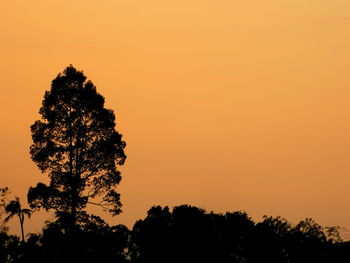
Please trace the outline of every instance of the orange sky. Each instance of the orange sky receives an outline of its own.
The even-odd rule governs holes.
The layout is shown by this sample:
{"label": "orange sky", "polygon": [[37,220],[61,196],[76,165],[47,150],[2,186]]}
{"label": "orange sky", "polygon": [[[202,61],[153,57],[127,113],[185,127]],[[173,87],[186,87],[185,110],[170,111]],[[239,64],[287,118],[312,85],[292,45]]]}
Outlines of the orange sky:
{"label": "orange sky", "polygon": [[[106,99],[106,106],[116,111],[119,131],[127,142],[127,161],[122,170],[123,179],[120,185],[124,214],[109,220],[111,224],[122,223],[130,226],[139,218],[144,217],[149,206],[157,204],[172,206],[187,203],[218,212],[229,210],[244,210],[257,221],[265,214],[285,217],[293,222],[311,216],[323,225],[338,225],[350,228],[350,102],[350,0],[178,0],[174,1],[154,0],[56,1],[38,0],[26,1],[13,0],[0,2],[0,92],[0,114],[1,118],[0,141],[0,183],[9,186],[24,201],[28,187],[46,179],[30,159],[28,149],[31,142],[29,127],[39,116],[38,112],[45,90],[49,90],[52,79],[70,63],[83,71]],[[27,224],[27,231],[40,231],[43,214],[36,214]],[[17,232],[18,222],[9,224]]]}

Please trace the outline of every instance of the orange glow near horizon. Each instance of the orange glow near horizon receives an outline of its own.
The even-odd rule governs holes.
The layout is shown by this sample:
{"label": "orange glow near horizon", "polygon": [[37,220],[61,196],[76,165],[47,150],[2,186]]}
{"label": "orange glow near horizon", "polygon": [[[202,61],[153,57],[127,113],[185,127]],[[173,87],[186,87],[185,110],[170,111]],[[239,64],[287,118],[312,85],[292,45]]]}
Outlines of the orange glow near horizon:
{"label": "orange glow near horizon", "polygon": [[[307,1],[302,0],[268,1],[189,0],[167,1],[154,0],[126,1],[47,1],[43,0],[25,1],[13,0],[2,4],[0,20],[1,80],[0,178],[2,186],[9,186],[14,194],[24,200],[28,187],[47,179],[29,158],[29,148],[31,141],[29,126],[40,117],[38,112],[44,94],[57,74],[70,64],[83,71],[106,99],[106,106],[114,110],[117,118],[117,128],[127,143],[126,152],[128,159],[121,169],[123,178],[119,187],[122,196],[123,214],[113,218],[106,217],[111,224],[123,223],[130,227],[138,219],[143,217],[150,206],[159,204],[172,206],[187,203],[218,212],[229,210],[244,210],[257,221],[265,214],[284,217],[294,223],[306,217],[312,217],[322,225],[337,225],[350,228],[350,197],[348,188],[350,184],[350,77],[350,1],[341,0]],[[39,231],[45,218],[44,212],[35,215],[26,224],[26,231]],[[11,230],[16,231],[17,222],[11,222]]]}

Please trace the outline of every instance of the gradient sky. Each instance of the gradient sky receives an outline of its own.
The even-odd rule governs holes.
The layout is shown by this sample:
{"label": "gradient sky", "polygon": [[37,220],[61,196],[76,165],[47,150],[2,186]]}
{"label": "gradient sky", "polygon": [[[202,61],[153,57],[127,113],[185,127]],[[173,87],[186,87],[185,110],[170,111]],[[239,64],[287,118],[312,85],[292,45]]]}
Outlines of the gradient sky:
{"label": "gradient sky", "polygon": [[[350,227],[350,21],[350,0],[173,0],[107,0],[101,1],[63,0],[57,1],[37,0],[25,1],[0,1],[0,113],[1,118],[0,141],[0,185],[7,186],[24,201],[28,187],[47,179],[31,161],[28,150],[31,143],[29,126],[40,117],[38,113],[44,93],[57,74],[70,64],[83,71],[106,99],[106,106],[114,110],[117,117],[117,128],[127,142],[127,162],[121,170],[123,178],[120,187],[124,213],[107,221],[113,224],[122,223],[131,226],[138,219],[144,217],[150,206],[158,204],[171,206],[187,203],[217,212],[244,210],[257,221],[265,214],[284,217],[295,223],[306,217],[311,217],[321,224]],[[39,213],[27,222],[27,231],[40,231],[46,213]],[[18,223],[14,219],[10,226],[16,232]]]}

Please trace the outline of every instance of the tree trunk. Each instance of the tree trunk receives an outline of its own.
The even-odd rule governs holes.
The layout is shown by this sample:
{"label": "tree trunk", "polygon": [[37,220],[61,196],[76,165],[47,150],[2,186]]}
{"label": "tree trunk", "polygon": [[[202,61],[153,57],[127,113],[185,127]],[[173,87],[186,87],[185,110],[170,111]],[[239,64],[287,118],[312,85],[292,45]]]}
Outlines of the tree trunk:
{"label": "tree trunk", "polygon": [[71,121],[71,107],[69,110],[69,139],[69,153],[70,179],[70,184],[71,190],[70,188],[71,202],[71,208],[67,229],[70,235],[73,235],[72,231],[75,225],[76,221],[76,214],[77,204],[76,197],[75,178],[73,168],[74,157],[73,148],[73,129]]}
{"label": "tree trunk", "polygon": [[24,215],[19,215],[20,224],[21,230],[22,240],[23,244],[25,241],[24,234],[23,223],[24,219]]}

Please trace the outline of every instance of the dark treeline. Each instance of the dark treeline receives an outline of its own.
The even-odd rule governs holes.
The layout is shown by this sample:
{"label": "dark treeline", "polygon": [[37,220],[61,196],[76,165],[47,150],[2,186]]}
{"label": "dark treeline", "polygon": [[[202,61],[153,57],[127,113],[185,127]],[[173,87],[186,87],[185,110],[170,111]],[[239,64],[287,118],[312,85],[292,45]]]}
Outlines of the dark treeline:
{"label": "dark treeline", "polygon": [[74,236],[67,235],[62,218],[47,223],[40,234],[29,234],[24,242],[17,236],[9,235],[6,229],[2,229],[0,240],[0,262],[26,263],[31,262],[41,263],[78,262],[86,263],[95,262],[128,262],[132,263],[181,262],[216,262],[220,263],[233,262],[241,263],[258,262],[282,263],[323,262],[350,262],[350,242],[342,242],[336,228],[323,228],[311,219],[304,220],[295,225],[291,225],[288,221],[279,217],[269,217],[265,216],[261,222],[255,223],[245,212],[228,212],[224,214],[212,213],[193,206],[184,205],[175,207],[171,210],[167,207],[154,206],[148,212],[146,218],[136,222],[131,231],[124,225],[109,226],[104,220],[97,216],[79,213]]}

